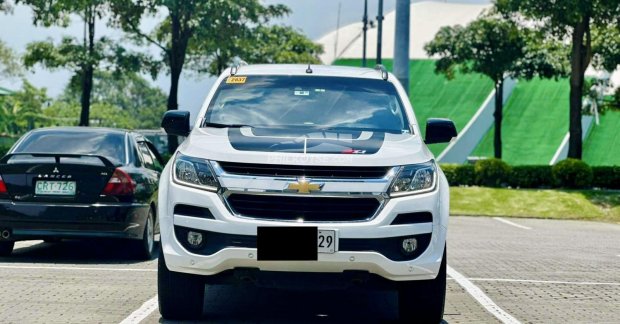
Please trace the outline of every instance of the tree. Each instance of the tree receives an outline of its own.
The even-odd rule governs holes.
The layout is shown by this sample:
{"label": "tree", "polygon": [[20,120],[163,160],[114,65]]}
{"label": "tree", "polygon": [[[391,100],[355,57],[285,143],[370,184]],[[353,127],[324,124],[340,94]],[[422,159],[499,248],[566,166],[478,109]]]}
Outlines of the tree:
{"label": "tree", "polygon": [[495,107],[494,116],[495,122],[494,145],[494,157],[502,159],[502,144],[501,137],[503,113],[503,89],[505,77],[523,77],[529,79],[537,75],[548,77],[554,75],[556,69],[545,57],[544,52],[539,52],[526,46],[527,31],[519,29],[516,24],[496,17],[487,16],[474,21],[465,27],[460,26],[442,27],[431,42],[425,45],[426,52],[432,56],[439,56],[435,66],[435,72],[444,74],[449,79],[453,78],[456,72],[467,73],[480,73],[485,75],[493,81],[495,89]]}
{"label": "tree", "polygon": [[42,113],[43,106],[49,102],[49,98],[47,97],[45,88],[38,89],[26,80],[22,80],[22,89],[16,92],[0,101],[0,133],[20,134],[28,130],[34,129],[36,122],[45,119]]}
{"label": "tree", "polygon": [[140,69],[140,55],[134,55],[116,44],[111,39],[103,37],[96,40],[95,35],[96,20],[101,20],[109,8],[106,0],[18,0],[17,3],[23,3],[33,8],[35,25],[42,25],[48,27],[54,25],[65,27],[69,24],[71,15],[78,15],[84,23],[84,34],[82,40],[72,37],[64,37],[57,46],[50,40],[30,43],[27,47],[27,53],[24,57],[24,62],[27,67],[31,67],[37,64],[41,64],[45,67],[51,69],[67,68],[73,71],[72,84],[79,82],[81,90],[80,104],[81,102],[80,126],[88,126],[94,72],[104,64],[108,62],[108,68],[135,70]]}
{"label": "tree", "polygon": [[[322,46],[311,41],[305,36],[291,27],[278,25],[268,26],[260,25],[232,35],[226,32],[227,26],[218,26],[222,30],[211,29],[210,33],[214,36],[198,45],[198,50],[213,53],[207,60],[205,69],[199,67],[199,71],[205,71],[212,75],[218,75],[236,59],[242,59],[248,63],[309,63],[316,64],[320,63],[319,55],[324,52]],[[228,40],[219,38],[223,36],[229,36]]]}
{"label": "tree", "polygon": [[617,34],[620,27],[620,0],[564,0],[550,1],[528,0],[496,0],[496,7],[498,11],[507,17],[517,20],[526,19],[550,40],[570,42],[571,46],[569,57],[570,62],[569,131],[570,132],[568,158],[582,159],[582,131],[581,127],[582,107],[582,94],[587,67],[592,63],[614,69],[619,62],[617,38],[605,39],[601,42],[595,43],[594,35],[608,33]]}
{"label": "tree", "polygon": [[[160,128],[161,117],[165,111],[166,95],[157,87],[152,85],[145,79],[136,73],[119,73],[104,71],[95,71],[93,83],[92,102],[93,106],[96,104],[112,106],[122,110],[133,122],[131,128]],[[65,89],[58,100],[74,104],[79,102],[81,89],[79,83],[75,84],[70,83]],[[126,124],[115,120],[116,125]]]}
{"label": "tree", "polygon": [[[136,41],[153,45],[161,50],[161,59],[170,75],[171,84],[167,104],[167,110],[178,110],[178,91],[180,76],[186,66],[198,72],[207,71],[212,74],[220,72],[237,57],[242,57],[249,46],[254,46],[248,40],[255,38],[269,20],[289,13],[289,9],[282,5],[264,5],[258,0],[147,0],[139,2],[114,0],[112,6],[116,23],[132,36]],[[165,13],[165,17],[152,32],[145,32],[140,29],[141,20],[146,17],[154,17],[159,13]],[[176,136],[169,136],[169,147],[170,153],[174,152],[178,144]]]}
{"label": "tree", "polygon": [[0,40],[0,77],[13,77],[21,75],[22,70],[17,54],[9,47],[5,43]]}

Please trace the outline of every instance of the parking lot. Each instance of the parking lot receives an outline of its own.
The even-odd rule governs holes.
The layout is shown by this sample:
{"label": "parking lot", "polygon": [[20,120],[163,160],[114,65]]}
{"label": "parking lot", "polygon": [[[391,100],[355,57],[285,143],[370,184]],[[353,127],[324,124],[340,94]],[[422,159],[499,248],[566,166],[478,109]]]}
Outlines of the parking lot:
{"label": "parking lot", "polygon": [[[452,217],[448,237],[449,274],[447,299],[444,320],[448,323],[594,323],[620,323],[620,226],[593,222],[471,217]],[[136,263],[124,246],[119,242],[79,241],[48,243],[32,241],[18,243],[11,258],[0,258],[0,323],[54,323],[58,322],[85,323],[151,323],[164,322],[157,311],[156,260]],[[397,319],[396,294],[391,292],[284,292],[241,287],[222,287],[209,288],[205,305],[205,321],[213,322],[383,322]]]}

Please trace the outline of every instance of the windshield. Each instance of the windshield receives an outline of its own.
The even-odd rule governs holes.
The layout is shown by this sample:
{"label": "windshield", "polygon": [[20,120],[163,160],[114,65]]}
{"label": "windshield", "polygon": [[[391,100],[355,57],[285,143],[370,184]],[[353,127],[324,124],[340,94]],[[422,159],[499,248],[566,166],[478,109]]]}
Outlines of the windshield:
{"label": "windshield", "polygon": [[33,132],[27,137],[15,148],[14,153],[54,153],[77,154],[89,154],[100,155],[105,157],[115,164],[123,163],[125,160],[125,135],[121,133],[87,132],[65,131],[54,130],[50,131],[43,131]]}
{"label": "windshield", "polygon": [[226,125],[274,128],[293,128],[342,129],[376,131],[395,133],[408,133],[409,130],[401,101],[393,84],[382,80],[355,78],[312,76],[231,76],[221,83],[208,109],[202,126]]}

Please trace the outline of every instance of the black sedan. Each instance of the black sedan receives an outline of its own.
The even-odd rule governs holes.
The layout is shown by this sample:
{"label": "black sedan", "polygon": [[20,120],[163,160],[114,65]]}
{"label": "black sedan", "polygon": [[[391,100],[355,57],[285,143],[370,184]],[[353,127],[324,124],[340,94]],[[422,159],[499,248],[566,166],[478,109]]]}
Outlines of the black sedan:
{"label": "black sedan", "polygon": [[138,257],[148,259],[154,256],[154,240],[158,225],[156,211],[158,183],[163,164],[161,157],[153,145],[141,135],[128,131],[113,129],[77,127],[36,129],[25,134],[0,161],[0,256],[7,256],[12,252],[15,241],[38,239],[53,241],[69,238],[117,238],[130,239]]}

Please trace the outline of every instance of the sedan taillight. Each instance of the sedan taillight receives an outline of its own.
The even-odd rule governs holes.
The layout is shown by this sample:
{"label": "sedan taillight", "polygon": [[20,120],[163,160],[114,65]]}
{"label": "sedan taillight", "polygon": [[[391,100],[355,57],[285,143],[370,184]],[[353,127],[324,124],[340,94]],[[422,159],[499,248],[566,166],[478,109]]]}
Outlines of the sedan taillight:
{"label": "sedan taillight", "polygon": [[122,195],[133,195],[136,187],[136,182],[124,171],[119,168],[117,168],[103,190],[102,194],[105,195],[119,196]]}
{"label": "sedan taillight", "polygon": [[0,177],[0,195],[4,195],[8,194],[8,191],[6,185],[1,176]]}

